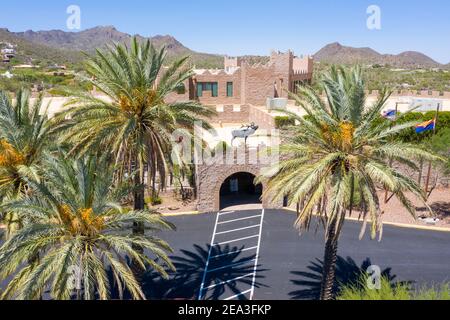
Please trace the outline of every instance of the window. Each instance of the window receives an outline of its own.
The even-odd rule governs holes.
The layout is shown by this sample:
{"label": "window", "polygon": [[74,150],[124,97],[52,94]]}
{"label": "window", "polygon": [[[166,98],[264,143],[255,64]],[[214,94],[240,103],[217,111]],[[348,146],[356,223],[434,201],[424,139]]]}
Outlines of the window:
{"label": "window", "polygon": [[227,97],[233,97],[233,82],[227,82]]}
{"label": "window", "polygon": [[201,82],[197,83],[197,97],[202,97],[204,91],[210,91],[212,97],[218,97],[218,83],[216,82]]}
{"label": "window", "polygon": [[203,83],[198,83],[197,86],[197,97],[202,97],[203,95]]}

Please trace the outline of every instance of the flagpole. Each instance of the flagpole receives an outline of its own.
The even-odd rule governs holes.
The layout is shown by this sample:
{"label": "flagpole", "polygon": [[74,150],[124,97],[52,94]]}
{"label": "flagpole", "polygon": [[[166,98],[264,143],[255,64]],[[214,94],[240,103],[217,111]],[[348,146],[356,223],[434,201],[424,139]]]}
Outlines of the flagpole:
{"label": "flagpole", "polygon": [[[429,196],[428,191],[430,180],[431,173],[432,167],[432,161],[430,161],[428,169],[427,177],[425,187],[425,192],[427,200],[428,200]],[[433,136],[437,135],[436,134],[436,130],[439,114],[440,107],[440,103],[438,103],[435,117],[435,121],[433,131]]]}

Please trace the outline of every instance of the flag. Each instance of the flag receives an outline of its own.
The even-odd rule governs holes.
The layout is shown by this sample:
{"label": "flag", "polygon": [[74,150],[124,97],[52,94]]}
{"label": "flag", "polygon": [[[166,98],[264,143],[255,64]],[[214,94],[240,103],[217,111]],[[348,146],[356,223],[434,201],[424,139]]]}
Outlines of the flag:
{"label": "flag", "polygon": [[388,110],[384,112],[383,113],[383,117],[390,120],[395,120],[397,113],[397,111],[392,109]]}
{"label": "flag", "polygon": [[416,133],[420,133],[432,130],[434,130],[436,123],[436,119],[432,119],[432,120],[427,121],[416,126]]}

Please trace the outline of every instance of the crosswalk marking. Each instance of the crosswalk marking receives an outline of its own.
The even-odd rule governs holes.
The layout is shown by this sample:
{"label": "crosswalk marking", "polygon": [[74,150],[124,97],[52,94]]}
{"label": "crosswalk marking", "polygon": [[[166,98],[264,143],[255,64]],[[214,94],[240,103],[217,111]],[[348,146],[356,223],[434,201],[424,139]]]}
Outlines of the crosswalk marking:
{"label": "crosswalk marking", "polygon": [[219,245],[228,244],[241,241],[259,237],[259,234],[255,235],[250,236],[237,239],[230,240],[218,243],[213,244],[216,246]]}
{"label": "crosswalk marking", "polygon": [[[223,285],[239,280],[252,277],[251,288],[240,293],[224,299],[225,300],[231,300],[250,293],[250,301],[254,298],[256,278],[261,242],[263,222],[264,222],[264,209],[262,213],[258,215],[253,215],[248,217],[238,218],[230,220],[220,221],[220,218],[227,215],[235,212],[236,211],[218,212],[217,214],[210,246],[202,280],[199,292],[198,299],[200,300],[205,299],[208,289],[214,288]],[[225,280],[215,284],[205,287],[206,278],[208,273],[249,263],[253,263],[253,272],[229,280]],[[243,252],[248,252],[253,250],[257,251],[253,259],[217,267],[213,269],[210,269],[210,262],[213,258],[220,262],[220,258],[235,254],[239,254]],[[244,241],[257,238],[257,245],[221,254],[212,255],[213,249],[221,245]],[[235,232],[244,231],[242,230],[258,229],[258,234],[244,237],[217,242],[216,240],[216,236],[221,235],[231,235]],[[225,230],[218,232],[218,225],[225,225],[234,222],[242,222],[259,217],[260,223],[255,225],[238,227],[231,230]]]}
{"label": "crosswalk marking", "polygon": [[259,224],[257,225],[247,227],[239,228],[231,230],[219,232],[216,233],[216,235],[227,234],[227,233],[231,233],[244,230],[256,228],[261,226]]}
{"label": "crosswalk marking", "polygon": [[262,216],[260,215],[253,215],[255,216],[246,217],[237,219],[229,220],[222,222],[216,223],[219,225],[226,224],[239,221],[247,220],[255,218],[258,218]]}
{"label": "crosswalk marking", "polygon": [[231,297],[225,299],[223,300],[229,301],[227,300],[231,300],[246,294],[251,292],[252,290],[253,289],[249,289],[249,290],[242,292]]}
{"label": "crosswalk marking", "polygon": [[230,255],[240,253],[257,249],[257,246],[253,246],[255,247],[246,248],[241,250],[232,251],[227,253],[215,255],[216,256],[211,256],[210,259],[213,259]]}

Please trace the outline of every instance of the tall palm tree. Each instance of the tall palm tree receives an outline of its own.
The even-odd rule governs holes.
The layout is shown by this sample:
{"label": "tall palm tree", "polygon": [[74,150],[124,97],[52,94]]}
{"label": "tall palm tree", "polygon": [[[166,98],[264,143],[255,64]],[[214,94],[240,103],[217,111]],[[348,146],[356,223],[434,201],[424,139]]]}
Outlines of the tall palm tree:
{"label": "tall palm tree", "polygon": [[[313,216],[317,214],[325,226],[326,239],[321,290],[321,299],[331,299],[335,275],[338,241],[346,215],[351,214],[353,209],[358,209],[364,221],[361,237],[370,218],[372,238],[382,234],[382,225],[377,186],[393,193],[411,214],[416,217],[415,207],[405,193],[410,192],[426,204],[426,197],[415,181],[390,166],[388,158],[417,169],[414,159],[436,160],[440,159],[415,145],[391,140],[395,134],[416,124],[412,123],[396,125],[386,122],[376,125],[374,121],[378,118],[390,94],[386,89],[382,91],[377,101],[371,106],[366,108],[366,99],[365,88],[361,69],[357,67],[350,70],[335,67],[322,78],[320,85],[327,98],[323,100],[320,94],[309,87],[300,87],[298,95],[291,95],[307,113],[305,118],[290,113],[300,124],[292,129],[291,136],[280,148],[280,162],[259,179],[269,181],[265,193],[274,199],[287,196],[289,204],[304,203],[295,225],[302,230],[310,227]],[[269,177],[269,172],[277,172]]]}
{"label": "tall palm tree", "polygon": [[[0,280],[12,277],[1,298],[9,299],[38,299],[49,290],[50,297],[58,300],[75,298],[88,300],[95,299],[107,299],[111,297],[113,287],[112,278],[121,298],[124,292],[128,292],[133,299],[145,299],[144,294],[128,263],[129,258],[138,262],[142,268],[151,267],[167,278],[165,267],[174,268],[167,255],[171,250],[168,244],[150,233],[155,230],[172,229],[172,225],[162,219],[160,215],[150,211],[130,211],[122,207],[118,201],[123,197],[123,189],[113,189],[113,173],[104,160],[88,157],[78,160],[69,160],[65,157],[56,158],[49,156],[46,166],[44,179],[40,182],[32,180],[27,181],[34,191],[27,197],[4,204],[3,208],[15,212],[27,220],[23,228],[13,234],[11,238],[0,247]],[[149,232],[142,235],[131,235],[126,229],[131,229],[134,223],[143,223]],[[146,250],[146,254],[134,248],[137,246]],[[39,259],[33,259],[37,253]]]}
{"label": "tall palm tree", "polygon": [[[43,153],[49,146],[52,123],[46,115],[44,106],[42,105],[43,97],[38,97],[32,105],[30,101],[30,95],[28,91],[20,91],[16,93],[15,103],[12,101],[6,92],[0,91],[0,197],[1,201],[12,199],[24,196],[28,191],[28,185],[25,179],[32,178],[39,181],[40,171],[40,165],[43,158]],[[7,212],[2,214],[7,227],[6,237],[7,237],[22,224],[13,213]]]}
{"label": "tall palm tree", "polygon": [[[171,154],[173,141],[172,134],[175,130],[186,130],[185,135],[191,134],[196,121],[210,117],[214,111],[194,101],[168,103],[168,96],[178,91],[193,74],[192,69],[186,67],[187,57],[176,61],[168,67],[164,67],[166,55],[165,49],[156,50],[150,42],[140,43],[134,37],[129,48],[119,44],[104,51],[97,50],[96,55],[87,61],[86,70],[89,76],[86,80],[109,99],[99,98],[89,94],[77,94],[67,105],[74,107],[63,113],[59,117],[72,120],[63,122],[61,129],[67,130],[62,139],[67,139],[75,143],[71,153],[84,153],[90,150],[107,150],[113,154],[117,164],[123,164],[119,176],[137,172],[135,176],[134,208],[139,210],[144,208],[144,175],[146,166],[153,186],[158,173],[162,187],[166,180],[166,174],[171,162],[169,158]],[[205,121],[204,126],[210,127]]]}

